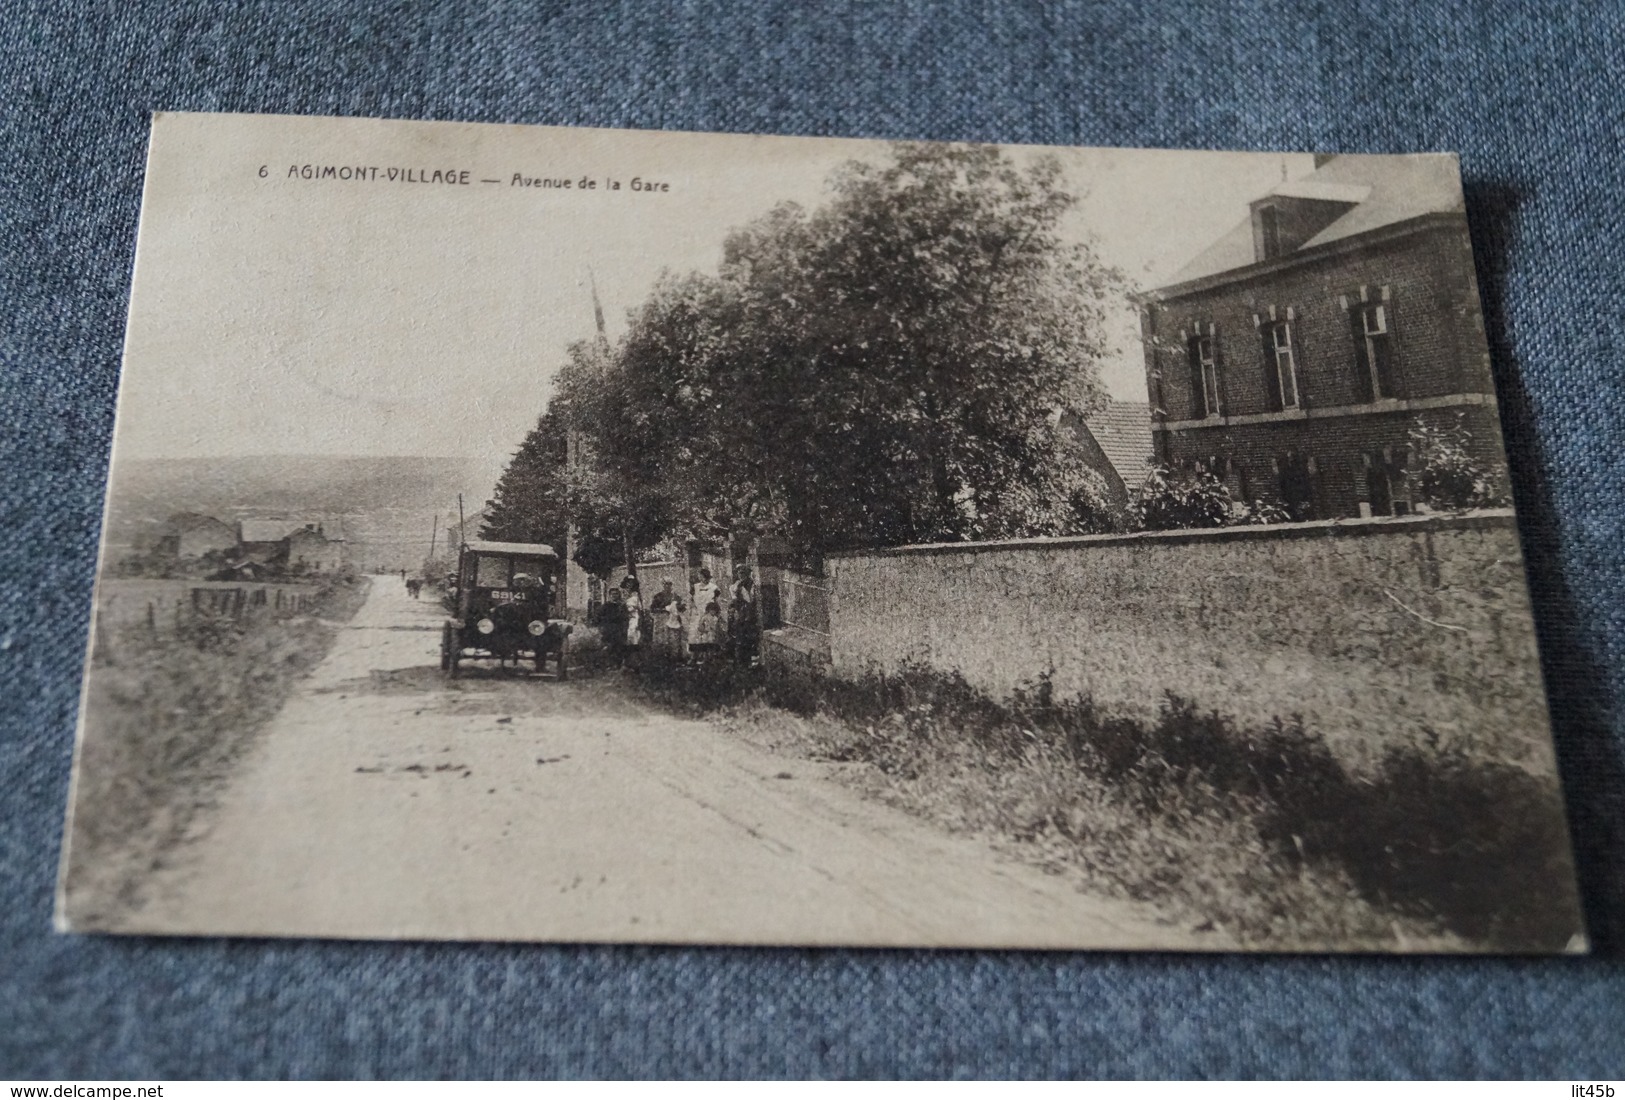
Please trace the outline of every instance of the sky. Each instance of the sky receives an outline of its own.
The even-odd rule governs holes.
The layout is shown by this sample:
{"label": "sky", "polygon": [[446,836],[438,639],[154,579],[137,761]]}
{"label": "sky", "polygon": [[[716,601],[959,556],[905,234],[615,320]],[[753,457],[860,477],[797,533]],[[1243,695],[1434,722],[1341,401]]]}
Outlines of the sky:
{"label": "sky", "polygon": [[[663,271],[715,270],[727,232],[789,199],[814,208],[826,199],[829,173],[847,159],[884,159],[883,142],[269,116],[163,114],[154,118],[115,439],[115,459],[260,454],[426,455],[474,457],[493,480],[545,406],[549,381],[570,343],[594,332],[591,284],[595,282],[613,338]],[[1247,215],[1248,201],[1312,169],[1311,157],[1268,154],[1061,149],[1068,184],[1081,198],[1066,229],[1140,286],[1155,286]],[[1143,366],[1132,308],[1123,304],[1102,378],[1115,398],[1145,401]],[[527,186],[551,178],[570,187]],[[1018,161],[1036,150],[1010,146]]]}

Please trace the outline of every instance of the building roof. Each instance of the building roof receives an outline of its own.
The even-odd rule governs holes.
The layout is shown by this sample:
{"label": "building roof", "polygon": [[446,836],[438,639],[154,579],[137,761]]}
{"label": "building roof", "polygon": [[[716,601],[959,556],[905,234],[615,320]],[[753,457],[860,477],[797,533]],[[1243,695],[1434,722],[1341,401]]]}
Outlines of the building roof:
{"label": "building roof", "polygon": [[315,541],[326,543],[336,543],[345,541],[344,539],[327,535],[323,529],[312,530],[302,526],[289,533],[286,537],[291,541],[297,540],[302,542]]}
{"label": "building roof", "polygon": [[304,525],[295,521],[286,519],[244,519],[239,522],[240,540],[246,543],[269,543],[281,541],[286,538],[295,530],[302,529]]}
{"label": "building roof", "polygon": [[184,512],[172,515],[164,522],[163,529],[165,533],[173,535],[184,534],[200,530],[222,530],[229,533],[233,530],[229,525],[213,517],[198,513]]}
{"label": "building roof", "polygon": [[1153,452],[1150,409],[1148,403],[1114,400],[1104,409],[1083,421],[1131,493],[1144,481],[1147,463]]}
{"label": "building roof", "polygon": [[557,556],[553,548],[546,544],[519,543],[482,540],[471,540],[465,543],[468,549],[478,552],[539,556]]}
{"label": "building roof", "polygon": [[[1297,252],[1427,214],[1464,211],[1458,162],[1453,154],[1376,155],[1342,154],[1330,157],[1306,177],[1284,183],[1259,198],[1291,198],[1346,204],[1348,209],[1296,248]],[[1251,212],[1167,281],[1169,287],[1257,264]]]}
{"label": "building roof", "polygon": [[307,532],[313,537],[319,534],[330,542],[344,541],[342,522],[338,517],[324,518],[247,518],[237,521],[241,541],[245,543],[273,543]]}

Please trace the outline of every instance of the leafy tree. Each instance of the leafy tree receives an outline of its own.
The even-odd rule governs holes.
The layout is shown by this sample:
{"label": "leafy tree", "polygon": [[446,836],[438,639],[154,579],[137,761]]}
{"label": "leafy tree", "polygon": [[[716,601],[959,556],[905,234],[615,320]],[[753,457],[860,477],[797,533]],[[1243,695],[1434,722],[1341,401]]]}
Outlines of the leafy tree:
{"label": "leafy tree", "polygon": [[[664,459],[649,434],[659,409],[638,398],[635,375],[625,370],[620,359],[603,339],[571,345],[568,361],[557,378],[558,393],[549,408],[566,426],[566,461],[559,472],[558,483],[566,513],[577,524],[576,562],[589,572],[602,575],[635,560],[636,552],[654,544],[671,525],[671,509],[661,485]],[[573,462],[568,460],[568,448],[572,442],[576,451]]]}
{"label": "leafy tree", "polygon": [[[624,565],[637,550],[654,542],[667,520],[667,509],[651,506],[652,468],[646,463],[611,460],[640,455],[640,443],[626,433],[625,372],[613,369],[613,358],[600,342],[582,342],[570,347],[568,363],[557,378],[557,394],[500,476],[482,527],[483,538],[544,543],[564,548],[572,520],[576,526],[575,562],[590,573],[602,576]],[[572,463],[572,441],[578,454]]]}
{"label": "leafy tree", "polygon": [[569,522],[567,459],[567,429],[558,411],[550,408],[540,418],[536,427],[528,433],[497,483],[492,500],[486,511],[481,533],[483,538],[519,542],[541,542],[563,547]]}
{"label": "leafy tree", "polygon": [[811,214],[789,204],[729,235],[718,275],[666,277],[638,312],[625,339],[571,395],[598,466],[597,500],[611,512],[664,517],[669,524],[778,532],[803,551],[927,541],[1062,533],[1094,525],[1105,488],[1057,414],[1088,414],[1099,402],[1105,307],[1119,288],[1118,276],[1063,233],[1062,217],[1077,200],[1063,188],[1058,162],[1043,157],[1022,168],[995,147],[898,144],[885,164],[850,163],[832,180],[833,201]]}

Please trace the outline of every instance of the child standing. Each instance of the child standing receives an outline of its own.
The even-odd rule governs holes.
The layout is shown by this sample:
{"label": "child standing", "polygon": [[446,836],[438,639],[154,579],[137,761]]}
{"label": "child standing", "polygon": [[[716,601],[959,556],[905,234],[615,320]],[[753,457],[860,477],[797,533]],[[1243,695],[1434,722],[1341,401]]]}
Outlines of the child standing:
{"label": "child standing", "polygon": [[719,653],[726,638],[726,629],[717,598],[712,598],[706,605],[695,626],[691,650],[696,659],[702,661],[713,658]]}

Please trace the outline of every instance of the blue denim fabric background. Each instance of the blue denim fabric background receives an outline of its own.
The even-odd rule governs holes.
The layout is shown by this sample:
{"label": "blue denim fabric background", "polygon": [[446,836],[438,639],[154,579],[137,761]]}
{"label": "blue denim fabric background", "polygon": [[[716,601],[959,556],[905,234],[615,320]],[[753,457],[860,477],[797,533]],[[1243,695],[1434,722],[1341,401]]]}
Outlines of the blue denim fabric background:
{"label": "blue denim fabric background", "polygon": [[[1347,0],[959,4],[883,3],[28,3],[0,0],[0,745],[0,1077],[773,1075],[1052,1076],[1625,1076],[1625,360],[1625,240],[1620,139],[1625,133],[1625,8],[1593,1]],[[1430,960],[651,949],[136,940],[57,936],[48,927],[150,110],[214,110],[995,141],[1281,150],[1461,151],[1561,755],[1598,957],[1587,960]]]}

